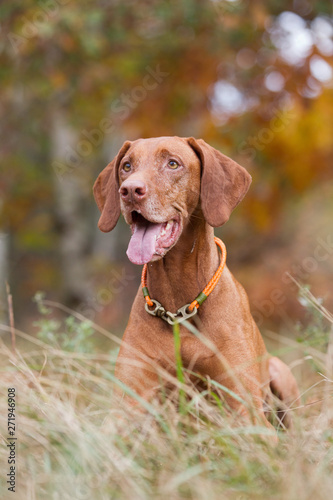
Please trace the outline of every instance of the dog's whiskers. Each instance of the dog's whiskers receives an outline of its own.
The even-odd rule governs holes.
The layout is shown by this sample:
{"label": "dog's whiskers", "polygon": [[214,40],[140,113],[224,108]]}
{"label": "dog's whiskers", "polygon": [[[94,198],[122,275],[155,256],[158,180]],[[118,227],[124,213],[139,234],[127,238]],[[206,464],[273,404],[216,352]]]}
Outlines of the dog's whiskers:
{"label": "dog's whiskers", "polygon": [[172,205],[173,209],[174,207],[185,219],[188,215],[188,211],[187,213],[186,207],[183,206],[178,203],[179,202],[174,202]]}
{"label": "dog's whiskers", "polygon": [[191,215],[191,219],[194,218],[200,220],[204,220],[204,217],[203,216],[199,216],[192,213]]}

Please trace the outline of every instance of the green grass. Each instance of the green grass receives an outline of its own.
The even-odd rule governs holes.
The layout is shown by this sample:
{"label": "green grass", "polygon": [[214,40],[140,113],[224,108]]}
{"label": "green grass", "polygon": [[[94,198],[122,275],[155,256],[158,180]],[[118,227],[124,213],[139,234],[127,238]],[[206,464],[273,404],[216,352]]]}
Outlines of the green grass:
{"label": "green grass", "polygon": [[[100,353],[92,340],[97,330],[112,339],[112,335],[86,321],[71,317],[63,322],[54,320],[47,309],[38,326],[40,334],[37,338],[16,331],[17,337],[22,337],[31,344],[29,349],[19,350],[15,356],[5,343],[0,344],[2,371],[0,420],[2,445],[0,449],[1,461],[1,498],[20,500],[78,500],[82,499],[107,500],[184,499],[235,500],[267,498],[289,500],[333,498],[333,457],[332,346],[330,342],[330,319],[316,331],[318,345],[308,345],[308,333],[304,332],[305,344],[298,343],[305,359],[311,347],[311,359],[320,369],[319,383],[310,388],[306,380],[301,381],[303,390],[302,408],[294,417],[295,428],[292,432],[279,431],[279,443],[275,446],[262,436],[263,428],[239,422],[236,415],[225,411],[213,389],[202,395],[186,382],[186,373],[177,354],[179,347],[179,333],[175,332],[178,379],[173,394],[164,394],[160,401],[146,403],[144,412],[136,411],[117,399],[114,393],[115,381],[113,370],[117,350]],[[7,387],[15,387],[17,396],[18,475],[16,493],[8,492],[5,480],[7,469]]]}

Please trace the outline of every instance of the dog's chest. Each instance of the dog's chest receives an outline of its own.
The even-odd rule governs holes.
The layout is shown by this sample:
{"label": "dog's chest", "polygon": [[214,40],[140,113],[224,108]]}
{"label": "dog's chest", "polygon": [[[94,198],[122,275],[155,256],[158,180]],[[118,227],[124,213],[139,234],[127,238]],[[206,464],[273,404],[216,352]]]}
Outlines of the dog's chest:
{"label": "dog's chest", "polygon": [[204,341],[199,340],[194,334],[187,332],[182,334],[181,335],[181,345],[180,349],[182,362],[184,367],[191,370],[197,371],[201,371],[210,359],[215,356],[214,350],[214,346],[208,347],[210,346],[205,345]]}

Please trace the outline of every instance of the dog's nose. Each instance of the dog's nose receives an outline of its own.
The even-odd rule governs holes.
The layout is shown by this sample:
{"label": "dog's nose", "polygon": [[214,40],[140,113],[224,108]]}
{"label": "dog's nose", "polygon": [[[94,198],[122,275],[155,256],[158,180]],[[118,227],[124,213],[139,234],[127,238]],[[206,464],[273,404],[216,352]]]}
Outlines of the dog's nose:
{"label": "dog's nose", "polygon": [[119,190],[122,199],[126,202],[140,201],[146,196],[147,192],[147,186],[144,181],[136,179],[137,180],[126,179],[128,180],[124,181]]}

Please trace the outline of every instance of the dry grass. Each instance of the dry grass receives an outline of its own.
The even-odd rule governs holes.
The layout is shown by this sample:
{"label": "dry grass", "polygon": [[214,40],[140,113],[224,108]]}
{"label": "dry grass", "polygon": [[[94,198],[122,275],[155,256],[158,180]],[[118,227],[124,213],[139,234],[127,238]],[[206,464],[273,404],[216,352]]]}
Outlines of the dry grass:
{"label": "dry grass", "polygon": [[[330,356],[312,346],[311,357],[323,367],[320,384],[307,390],[303,397],[303,409],[296,418],[293,432],[279,432],[279,444],[275,447],[260,437],[263,429],[248,425],[235,425],[235,415],[226,414],[214,397],[204,397],[188,386],[182,387],[188,396],[180,412],[167,396],[162,402],[153,402],[144,413],[135,412],[116,400],[112,393],[115,382],[112,372],[116,352],[101,354],[89,346],[89,353],[86,348],[90,334],[82,335],[82,324],[69,320],[72,341],[64,336],[58,346],[56,327],[47,322],[39,327],[44,333],[44,341],[16,332],[31,343],[31,349],[23,351],[18,347],[16,356],[4,343],[0,346],[2,361],[2,387],[0,416],[1,432],[1,499],[14,498],[18,500],[79,500],[83,499],[106,500],[185,499],[233,500],[266,498],[290,500],[299,499],[325,500],[333,497],[333,419],[332,380],[325,379],[324,368],[328,374],[331,369]],[[16,493],[8,492],[5,480],[7,469],[7,387],[15,387],[17,395],[18,436],[18,472]]]}

